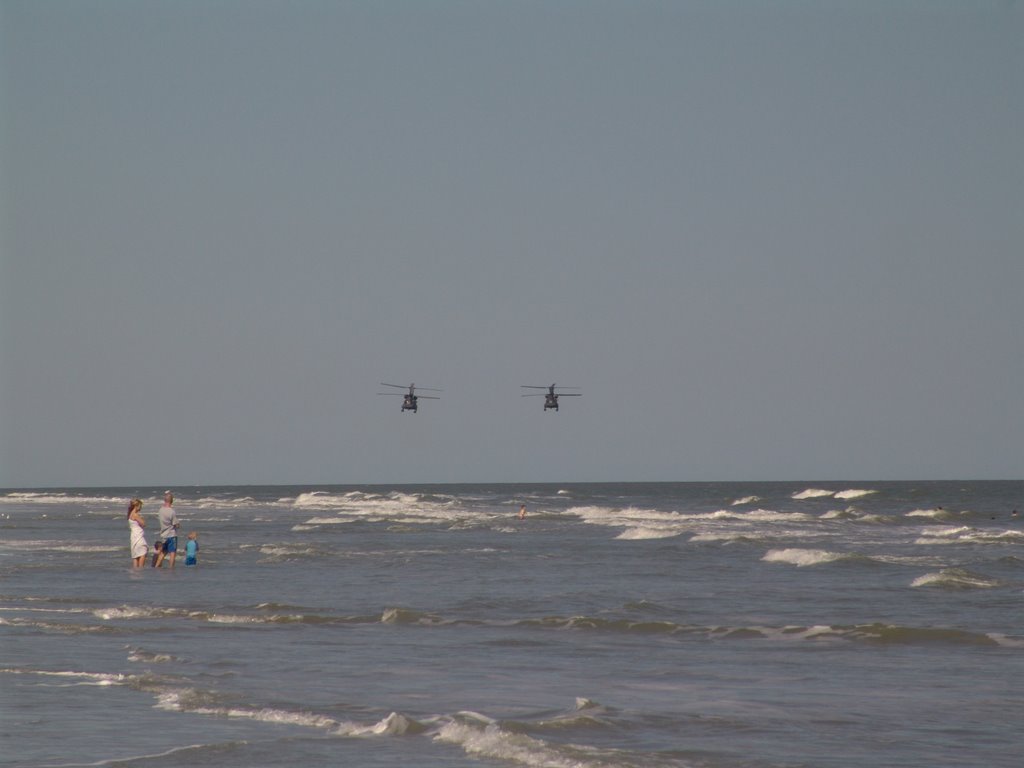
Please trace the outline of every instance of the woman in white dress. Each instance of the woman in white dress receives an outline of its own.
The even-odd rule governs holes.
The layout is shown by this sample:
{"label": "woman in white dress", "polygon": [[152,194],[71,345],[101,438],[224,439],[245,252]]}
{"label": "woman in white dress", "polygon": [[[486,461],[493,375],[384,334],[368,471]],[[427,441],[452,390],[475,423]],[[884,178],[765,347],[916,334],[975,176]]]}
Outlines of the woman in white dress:
{"label": "woman in white dress", "polygon": [[142,502],[139,498],[133,498],[130,503],[127,515],[130,533],[130,550],[134,568],[142,568],[148,551],[148,545],[146,541],[144,531],[145,523],[140,513]]}

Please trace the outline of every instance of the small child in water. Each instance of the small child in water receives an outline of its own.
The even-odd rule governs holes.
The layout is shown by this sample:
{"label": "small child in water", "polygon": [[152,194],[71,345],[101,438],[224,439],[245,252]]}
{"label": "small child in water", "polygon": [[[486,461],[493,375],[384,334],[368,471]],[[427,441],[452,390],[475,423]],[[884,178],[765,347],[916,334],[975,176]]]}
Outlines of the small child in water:
{"label": "small child in water", "polygon": [[198,547],[197,534],[194,530],[188,533],[185,551],[186,556],[185,565],[188,566],[193,566],[197,564],[197,557]]}
{"label": "small child in water", "polygon": [[162,551],[163,545],[162,540],[158,538],[154,544],[154,548],[151,563],[152,567],[156,567],[157,562]]}

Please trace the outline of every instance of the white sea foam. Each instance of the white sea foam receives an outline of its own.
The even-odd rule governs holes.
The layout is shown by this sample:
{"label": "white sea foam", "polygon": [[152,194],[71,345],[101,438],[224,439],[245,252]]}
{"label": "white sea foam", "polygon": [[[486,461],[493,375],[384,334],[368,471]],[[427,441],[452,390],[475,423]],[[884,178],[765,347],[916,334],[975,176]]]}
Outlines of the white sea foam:
{"label": "white sea foam", "polygon": [[743,505],[747,504],[754,503],[761,501],[761,497],[755,495],[751,495],[736,500],[732,502],[733,506]]}
{"label": "white sea foam", "polygon": [[732,533],[713,533],[707,532],[696,534],[690,537],[689,542],[721,542],[719,541],[730,542],[745,538],[742,534]]}
{"label": "white sea foam", "polygon": [[944,526],[936,528],[922,531],[921,536],[916,539],[914,543],[920,545],[936,545],[957,544],[973,538],[971,535],[975,530],[967,526]]}
{"label": "white sea foam", "polygon": [[922,536],[915,540],[915,544],[925,545],[948,544],[1014,544],[1024,541],[1024,532],[1015,530],[986,530],[962,526],[960,527],[948,527],[937,530],[927,530],[922,532]]}
{"label": "white sea foam", "polygon": [[849,510],[831,510],[824,513],[820,516],[820,519],[850,519],[856,516],[856,513]]}
{"label": "white sea foam", "polygon": [[449,495],[437,494],[433,495],[396,492],[383,494],[355,491],[342,494],[334,494],[319,491],[301,494],[290,505],[296,510],[332,513],[337,517],[329,517],[322,514],[306,521],[304,525],[324,525],[355,522],[388,522],[415,525],[449,523],[467,517],[483,520],[487,518],[486,514],[466,509],[458,498]]}
{"label": "white sea foam", "polygon": [[938,527],[926,530],[922,532],[922,536],[937,538],[943,537],[948,538],[958,537],[972,530],[969,526],[945,526],[943,527]]}
{"label": "white sea foam", "polygon": [[636,535],[621,536],[617,538],[660,538],[677,535],[683,531],[682,525],[688,518],[676,512],[644,509],[631,507],[619,508],[597,506],[571,507],[566,513],[577,515],[582,521],[594,525],[628,528],[632,530],[647,529],[651,532],[657,531],[657,535],[647,535],[640,533]]}
{"label": "white sea foam", "polygon": [[664,528],[656,528],[641,526],[640,527],[628,528],[614,538],[621,540],[635,540],[658,539],[670,538],[680,535],[683,531]]}
{"label": "white sea foam", "polygon": [[1024,638],[1020,637],[1012,637],[999,633],[989,633],[987,636],[1000,646],[1010,648],[1024,648]]}
{"label": "white sea foam", "polygon": [[218,496],[208,497],[203,497],[191,502],[187,502],[189,506],[195,509],[205,510],[209,509],[222,510],[264,508],[278,507],[284,504],[290,505],[293,499],[283,499],[276,501],[259,501],[248,495],[237,497],[222,497]]}
{"label": "white sea foam", "polygon": [[175,615],[176,611],[146,607],[126,606],[96,609],[91,612],[97,617],[107,621],[113,620],[157,618],[168,615]]}
{"label": "white sea foam", "polygon": [[0,542],[0,547],[11,550],[31,552],[36,551],[43,552],[47,551],[66,552],[115,552],[127,548],[127,535],[123,546],[114,544],[108,545],[84,545],[80,542],[65,540],[8,540]]}
{"label": "white sea foam", "polygon": [[764,522],[795,522],[808,521],[814,518],[806,513],[796,512],[781,512],[770,510],[758,509],[745,513],[739,513],[736,519],[745,521]]}
{"label": "white sea foam", "polygon": [[211,706],[211,696],[191,688],[184,688],[160,693],[157,697],[156,708],[160,709],[232,718],[250,719],[262,722],[327,729],[339,727],[338,721],[328,717],[307,712],[297,712],[271,708],[258,708]]}
{"label": "white sea foam", "polygon": [[103,627],[86,624],[65,624],[53,622],[41,621],[34,621],[18,618],[7,619],[0,617],[0,626],[13,626],[35,628],[51,631],[69,634],[79,634],[103,631]]}
{"label": "white sea foam", "polygon": [[769,550],[761,559],[766,562],[779,562],[792,564],[801,567],[817,565],[837,561],[842,559],[848,555],[822,550],[790,548],[790,549]]}
{"label": "white sea foam", "polygon": [[90,506],[102,505],[106,506],[115,505],[127,505],[129,499],[117,497],[89,496],[69,495],[65,493],[25,492],[14,492],[0,495],[0,504],[47,505],[61,505],[72,504]]}
{"label": "white sea foam", "polygon": [[329,509],[349,506],[355,498],[362,497],[369,499],[368,495],[351,493],[342,495],[330,494],[323,492],[311,492],[301,494],[291,502],[293,506],[300,509]]}
{"label": "white sea foam", "polygon": [[469,755],[473,757],[547,768],[581,768],[614,764],[601,760],[601,751],[579,745],[563,745],[557,746],[521,733],[508,732],[492,722],[484,725],[466,722],[460,719],[443,725],[435,737],[437,741],[459,745]]}
{"label": "white sea foam", "polygon": [[175,656],[165,653],[155,653],[139,648],[130,648],[127,660],[136,663],[165,663],[177,660]]}
{"label": "white sea foam", "polygon": [[906,517],[925,517],[935,519],[948,519],[953,516],[950,512],[941,508],[937,508],[935,509],[929,509],[925,510],[921,509],[911,511],[905,514]]}
{"label": "white sea foam", "polygon": [[810,521],[815,518],[805,513],[799,512],[780,512],[762,509],[747,511],[718,510],[717,512],[683,516],[685,520],[694,521],[713,521],[751,523],[799,522]]}
{"label": "white sea foam", "polygon": [[986,543],[1017,543],[1024,540],[1024,532],[1017,530],[1008,530],[997,532],[980,532],[976,540]]}
{"label": "white sea foam", "polygon": [[969,589],[992,588],[1001,586],[1001,582],[995,579],[973,573],[965,569],[950,568],[935,572],[926,574],[913,580],[911,587],[942,587],[956,589]]}
{"label": "white sea foam", "polygon": [[437,619],[427,614],[412,610],[400,608],[387,608],[383,612],[379,621],[384,624],[414,624],[439,623]]}
{"label": "white sea foam", "polygon": [[676,535],[693,528],[695,523],[713,521],[754,523],[777,522],[800,522],[813,520],[808,514],[800,512],[783,512],[761,509],[746,511],[724,509],[709,513],[682,514],[674,511],[649,510],[630,507],[620,509],[597,506],[571,507],[567,512],[579,516],[583,521],[591,524],[634,529],[645,528],[658,532],[660,537]]}
{"label": "white sea foam", "polygon": [[827,638],[838,638],[842,635],[833,627],[826,625],[816,625],[808,627],[789,626],[779,627],[751,627],[746,629],[760,632],[766,639],[791,641],[794,640],[809,640]]}
{"label": "white sea foam", "polygon": [[871,514],[869,515],[864,515],[857,518],[857,522],[872,524],[892,524],[897,521],[891,516],[875,514]]}
{"label": "white sea foam", "polygon": [[809,488],[794,494],[790,498],[801,500],[806,499],[828,497],[833,496],[835,492],[827,490],[815,488]]}
{"label": "white sea foam", "polygon": [[860,498],[877,493],[877,490],[855,489],[850,489],[835,493],[835,498],[844,500]]}
{"label": "white sea foam", "polygon": [[81,608],[35,608],[16,606],[0,606],[0,612],[12,612],[23,613],[27,612],[46,613],[82,613],[87,612],[87,609]]}
{"label": "white sea foam", "polygon": [[228,614],[209,614],[197,613],[192,615],[195,617],[204,619],[210,623],[219,624],[237,624],[241,625],[248,624],[259,624],[272,622],[274,617],[251,616]]}
{"label": "white sea foam", "polygon": [[396,736],[416,734],[425,731],[425,726],[417,721],[399,713],[393,712],[380,721],[371,725],[362,725],[354,723],[346,723],[338,727],[335,731],[335,735],[348,736]]}
{"label": "white sea foam", "polygon": [[305,521],[305,525],[310,526],[328,525],[348,523],[353,521],[349,518],[336,517],[332,518],[322,517],[315,517]]}
{"label": "white sea foam", "polygon": [[262,545],[258,548],[260,553],[269,557],[277,557],[281,558],[307,556],[318,554],[316,549],[308,544],[274,544],[272,545]]}
{"label": "white sea foam", "polygon": [[397,736],[421,733],[426,729],[423,724],[402,714],[394,712],[377,722],[368,725],[349,721],[339,721],[333,718],[307,711],[297,711],[268,707],[222,706],[217,704],[215,695],[205,693],[193,688],[182,688],[158,693],[156,708],[187,713],[239,719],[246,719],[272,724],[289,725],[328,730],[334,735],[352,737],[381,736]]}
{"label": "white sea foam", "polygon": [[5,668],[0,670],[0,674],[31,675],[43,677],[50,677],[72,681],[76,684],[85,684],[103,686],[123,685],[129,680],[129,676],[123,674],[95,673],[72,671],[49,671],[29,669]]}
{"label": "white sea foam", "polygon": [[302,726],[316,728],[334,728],[338,726],[338,722],[331,718],[306,712],[295,712],[270,708],[264,708],[256,710],[241,708],[227,708],[219,710],[213,712],[233,718],[245,718],[270,723]]}

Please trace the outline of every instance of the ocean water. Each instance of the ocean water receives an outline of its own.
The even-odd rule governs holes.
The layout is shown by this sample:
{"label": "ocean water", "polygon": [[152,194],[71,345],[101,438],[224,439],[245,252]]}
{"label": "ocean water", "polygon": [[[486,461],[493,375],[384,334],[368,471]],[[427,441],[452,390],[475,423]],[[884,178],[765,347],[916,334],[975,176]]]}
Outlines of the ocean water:
{"label": "ocean water", "polygon": [[188,766],[361,766],[611,768],[951,767],[1016,768],[1024,763],[1024,521],[1010,514],[1024,507],[1024,482],[713,483],[176,488],[178,516],[200,539],[199,566],[131,569],[125,511],[129,497],[142,496],[151,545],[163,488],[0,490],[0,763],[9,766]]}

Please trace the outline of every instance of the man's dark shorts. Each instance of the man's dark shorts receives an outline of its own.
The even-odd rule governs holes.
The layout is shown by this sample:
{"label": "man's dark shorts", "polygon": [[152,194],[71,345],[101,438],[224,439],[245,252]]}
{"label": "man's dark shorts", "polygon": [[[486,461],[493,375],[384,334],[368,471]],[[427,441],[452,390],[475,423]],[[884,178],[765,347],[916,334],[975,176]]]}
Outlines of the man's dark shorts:
{"label": "man's dark shorts", "polygon": [[175,553],[177,548],[177,536],[169,538],[163,540],[163,550],[165,554]]}

